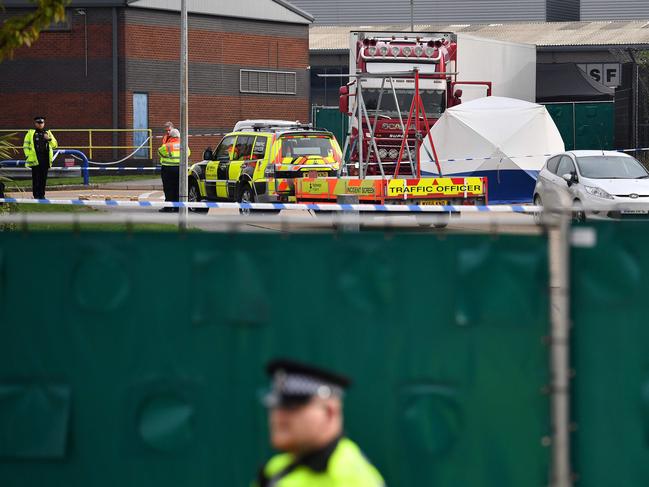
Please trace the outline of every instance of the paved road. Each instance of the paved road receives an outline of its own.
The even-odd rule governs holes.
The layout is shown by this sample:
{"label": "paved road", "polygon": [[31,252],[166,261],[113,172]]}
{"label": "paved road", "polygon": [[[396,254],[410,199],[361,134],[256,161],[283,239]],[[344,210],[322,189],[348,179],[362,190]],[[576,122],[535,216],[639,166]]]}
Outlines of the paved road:
{"label": "paved road", "polygon": [[[420,231],[442,233],[450,230],[463,233],[481,233],[485,232],[536,235],[542,231],[535,226],[531,215],[515,214],[496,215],[489,213],[475,213],[451,218],[447,229],[437,229],[430,225],[425,225],[413,215],[395,216],[387,217],[383,215],[369,215],[363,225],[363,229],[393,227],[403,227],[413,231]],[[47,197],[51,199],[110,199],[128,201],[165,201],[163,192],[149,187],[145,189],[118,189],[112,184],[110,188],[100,189],[55,191],[48,191]],[[238,231],[265,231],[270,232],[293,231],[325,230],[332,227],[332,214],[315,215],[315,213],[301,210],[285,210],[281,212],[281,217],[302,217],[301,223],[288,225],[266,219],[258,222],[237,226]],[[197,222],[191,225],[201,229],[213,231],[227,231],[233,228],[233,224],[220,221],[222,217],[238,217],[238,209],[210,209],[208,214],[200,216]],[[130,208],[98,207],[102,211],[134,213],[158,213],[156,208]],[[10,197],[30,197],[24,193],[10,193]]]}

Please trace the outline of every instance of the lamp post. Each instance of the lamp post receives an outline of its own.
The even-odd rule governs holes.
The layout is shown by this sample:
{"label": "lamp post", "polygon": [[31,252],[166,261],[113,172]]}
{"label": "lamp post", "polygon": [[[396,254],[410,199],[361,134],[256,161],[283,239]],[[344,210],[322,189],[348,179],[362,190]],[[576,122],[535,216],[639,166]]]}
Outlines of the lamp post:
{"label": "lamp post", "polygon": [[[187,171],[188,173],[188,31],[187,0],[181,0],[181,41],[180,64],[180,121],[181,137],[180,152],[179,175],[179,201],[184,203],[187,202],[188,185]],[[187,228],[187,221],[188,209],[184,206],[179,209],[179,229],[184,230]]]}

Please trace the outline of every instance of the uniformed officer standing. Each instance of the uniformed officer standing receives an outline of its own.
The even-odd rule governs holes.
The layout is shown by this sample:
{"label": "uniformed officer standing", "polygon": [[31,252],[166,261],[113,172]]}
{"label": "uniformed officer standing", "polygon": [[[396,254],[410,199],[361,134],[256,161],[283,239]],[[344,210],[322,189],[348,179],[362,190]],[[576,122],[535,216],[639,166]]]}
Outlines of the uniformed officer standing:
{"label": "uniformed officer standing", "polygon": [[[166,202],[175,202],[179,201],[179,179],[180,149],[180,133],[178,129],[172,128],[166,141],[158,150],[161,166],[161,176]],[[178,212],[178,208],[164,207],[159,210],[161,212]],[[188,148],[188,156],[192,153]]]}
{"label": "uniformed officer standing", "polygon": [[37,115],[34,119],[35,128],[28,131],[25,137],[23,146],[26,162],[26,166],[31,168],[32,172],[32,186],[33,198],[38,199],[44,199],[48,171],[52,164],[53,158],[53,152],[58,146],[57,142],[51,131],[45,129],[45,117]]}
{"label": "uniformed officer standing", "polygon": [[283,452],[271,458],[261,469],[255,487],[382,487],[384,482],[379,472],[365,457],[357,445],[343,435],[342,395],[350,382],[347,378],[331,372],[289,360],[274,360],[268,364],[267,371],[272,379],[272,390],[265,398],[265,404],[269,409],[269,424],[272,447]]}

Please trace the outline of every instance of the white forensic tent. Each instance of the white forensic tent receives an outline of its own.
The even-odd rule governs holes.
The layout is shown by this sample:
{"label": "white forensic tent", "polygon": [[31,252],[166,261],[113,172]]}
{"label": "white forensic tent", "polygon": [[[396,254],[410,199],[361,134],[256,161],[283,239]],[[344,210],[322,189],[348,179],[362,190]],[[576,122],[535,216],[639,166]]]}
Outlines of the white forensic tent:
{"label": "white forensic tent", "polygon": [[[516,99],[492,96],[473,100],[446,110],[430,131],[444,176],[484,176],[488,178],[488,196],[491,203],[530,202],[537,175],[549,154],[564,151],[564,143],[554,122],[544,106]],[[422,176],[439,175],[429,141],[426,137],[420,153]]]}

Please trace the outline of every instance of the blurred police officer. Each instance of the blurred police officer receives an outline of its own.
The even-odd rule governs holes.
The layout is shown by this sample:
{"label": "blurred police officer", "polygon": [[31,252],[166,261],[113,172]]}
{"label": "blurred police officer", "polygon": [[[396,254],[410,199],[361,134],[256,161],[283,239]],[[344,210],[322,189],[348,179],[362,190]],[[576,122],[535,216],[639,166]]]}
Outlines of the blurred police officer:
{"label": "blurred police officer", "polygon": [[165,134],[162,139],[162,145],[166,144],[169,140],[171,137],[170,132],[175,128],[173,122],[169,121],[167,121],[164,125]]}
{"label": "blurred police officer", "polygon": [[34,199],[41,199],[45,198],[45,191],[48,171],[52,164],[53,158],[53,152],[58,146],[57,142],[51,131],[45,129],[45,116],[36,116],[34,119],[34,128],[29,130],[25,136],[23,146],[26,162],[26,166],[31,168],[32,172],[32,190]]}
{"label": "blurred police officer", "polygon": [[271,458],[260,470],[256,487],[310,487],[314,485],[321,487],[381,487],[385,483],[375,467],[369,463],[357,445],[343,435],[342,397],[345,389],[350,383],[349,379],[332,372],[294,361],[279,359],[268,363],[267,370],[272,379],[272,390],[265,398],[265,404],[269,409],[269,422],[271,442],[274,448],[283,452]]}
{"label": "blurred police officer", "polygon": [[[161,166],[161,176],[165,197],[165,201],[172,201],[177,202],[179,199],[179,174],[180,152],[180,133],[178,129],[172,128],[169,133],[169,137],[158,150]],[[178,208],[164,207],[158,211],[165,212],[178,212]],[[192,153],[188,148],[188,156]]]}

